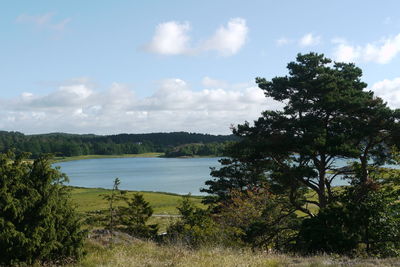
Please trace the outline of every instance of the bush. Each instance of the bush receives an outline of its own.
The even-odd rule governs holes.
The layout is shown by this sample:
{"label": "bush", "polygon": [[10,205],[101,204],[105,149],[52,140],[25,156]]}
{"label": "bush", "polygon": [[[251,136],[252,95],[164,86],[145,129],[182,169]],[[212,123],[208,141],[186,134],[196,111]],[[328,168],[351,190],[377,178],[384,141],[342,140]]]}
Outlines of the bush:
{"label": "bush", "polygon": [[290,206],[287,200],[283,197],[275,195],[269,192],[269,188],[264,185],[263,187],[250,189],[245,191],[233,190],[230,191],[230,199],[225,201],[221,202],[216,215],[216,220],[221,228],[226,228],[245,244],[255,248],[268,248],[277,250],[281,250],[288,247],[295,237],[298,220],[295,209]]}
{"label": "bush", "polygon": [[69,199],[68,189],[62,184],[67,181],[67,177],[51,167],[47,156],[40,156],[32,163],[25,161],[26,155],[16,155],[11,152],[0,154],[0,265],[9,265],[18,264],[23,262],[29,264],[37,262],[71,260],[78,259],[83,253],[83,242],[85,234],[81,229],[81,224]]}
{"label": "bush", "polygon": [[243,192],[236,190],[230,190],[231,199],[218,203],[220,205],[205,210],[194,206],[190,201],[188,197],[185,196],[178,209],[182,217],[179,221],[171,225],[167,231],[167,239],[193,247],[216,245],[234,247],[243,247],[250,246],[253,248],[265,248],[278,250],[282,250],[292,245],[296,235],[299,221],[295,213],[295,209],[291,208],[287,201],[283,198],[274,195],[269,192],[267,187],[263,187],[257,189],[247,190]]}
{"label": "bush", "polygon": [[298,250],[306,254],[313,253],[329,253],[348,254],[354,252],[359,241],[359,237],[353,223],[352,224],[351,212],[344,207],[338,204],[336,205],[331,205],[323,209],[314,217],[305,219],[302,224],[297,243]]}
{"label": "bush", "polygon": [[135,193],[130,200],[126,200],[128,207],[120,207],[120,222],[125,228],[124,230],[131,235],[136,237],[145,238],[152,238],[156,236],[158,231],[158,224],[147,225],[147,221],[149,220],[153,213],[153,209],[150,207],[149,202],[145,201],[143,195],[138,193]]}
{"label": "bush", "polygon": [[192,247],[197,247],[221,244],[228,240],[225,236],[226,233],[221,230],[211,216],[209,210],[204,210],[195,206],[190,200],[189,197],[185,196],[178,207],[179,212],[182,217],[179,221],[173,224],[168,227],[166,239],[170,242],[178,243]]}
{"label": "bush", "polygon": [[348,187],[340,198],[340,203],[332,204],[320,211],[316,217],[304,220],[299,234],[298,247],[300,251],[307,253],[334,253],[356,255],[365,255],[377,257],[388,257],[400,255],[400,207],[398,201],[398,192],[390,190],[386,187],[382,188],[376,185],[372,188],[364,188],[360,186]]}

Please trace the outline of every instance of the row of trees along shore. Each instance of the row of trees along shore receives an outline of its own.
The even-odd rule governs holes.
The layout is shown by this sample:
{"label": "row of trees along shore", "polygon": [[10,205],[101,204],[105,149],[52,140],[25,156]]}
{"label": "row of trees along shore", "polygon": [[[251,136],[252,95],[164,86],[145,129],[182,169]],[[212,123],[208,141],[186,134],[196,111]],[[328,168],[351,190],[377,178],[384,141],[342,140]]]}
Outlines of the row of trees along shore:
{"label": "row of trees along shore", "polygon": [[[138,154],[152,152],[168,152],[170,153],[180,151],[178,154],[183,156],[198,155],[211,155],[222,154],[224,146],[223,144],[238,139],[232,135],[216,135],[182,132],[160,133],[136,134],[129,134],[107,135],[103,136],[90,134],[85,135],[58,133],[30,135],[26,135],[18,132],[12,132],[0,131],[0,152],[5,152],[12,148],[18,152],[30,152],[33,159],[44,153],[51,153],[57,156],[103,155],[134,154]],[[190,147],[182,147],[186,144],[194,144]]]}
{"label": "row of trees along shore", "polygon": [[[253,123],[246,122],[233,128],[237,140],[229,145],[226,158],[220,160],[221,167],[212,169],[212,178],[206,182],[202,191],[209,194],[204,198],[207,209],[197,207],[185,196],[178,208],[181,217],[169,226],[165,235],[156,237],[157,225],[145,225],[153,212],[147,202],[138,194],[128,201],[118,189],[119,180],[115,180],[115,185],[111,195],[105,197],[110,207],[106,223],[111,230],[120,229],[140,238],[152,238],[167,245],[175,244],[186,245],[194,248],[205,246],[249,247],[259,249],[301,254],[329,253],[352,256],[398,257],[400,253],[400,170],[388,166],[399,163],[400,128],[400,111],[389,108],[383,100],[373,94],[361,80],[362,70],[350,63],[336,63],[320,54],[298,54],[296,61],[288,64],[289,75],[269,80],[257,77],[256,82],[266,95],[284,104],[283,110],[267,110]],[[62,186],[64,176],[50,167],[46,158],[40,157],[31,164],[10,152],[0,156],[0,264],[54,260],[58,258],[78,259],[82,254],[82,232]],[[127,206],[116,209],[117,199],[125,199]],[[336,180],[346,180],[347,185],[335,187]]]}

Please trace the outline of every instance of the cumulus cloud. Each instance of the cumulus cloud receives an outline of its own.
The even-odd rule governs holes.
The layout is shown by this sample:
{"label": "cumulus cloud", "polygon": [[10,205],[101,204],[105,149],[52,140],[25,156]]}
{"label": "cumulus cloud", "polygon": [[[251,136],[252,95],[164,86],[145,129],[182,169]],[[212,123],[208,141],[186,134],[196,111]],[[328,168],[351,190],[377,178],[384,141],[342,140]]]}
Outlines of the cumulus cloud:
{"label": "cumulus cloud", "polygon": [[209,50],[214,50],[218,52],[224,56],[229,56],[237,53],[242,47],[245,43],[247,38],[248,28],[244,19],[240,18],[234,18],[228,21],[227,26],[221,26],[210,39],[205,42],[202,49]]}
{"label": "cumulus cloud", "polygon": [[78,105],[89,102],[88,101],[94,93],[90,88],[83,84],[77,84],[75,85],[61,86],[55,91],[47,95],[43,96],[37,96],[31,93],[27,92],[23,93],[19,98],[11,100],[10,102],[15,108],[23,110],[27,110],[34,109],[43,111],[44,110],[50,110],[55,107],[58,108],[69,107]]}
{"label": "cumulus cloud", "polygon": [[202,85],[206,88],[224,88],[228,87],[228,83],[225,81],[211,78],[207,76],[202,79]]}
{"label": "cumulus cloud", "polygon": [[71,18],[67,18],[57,21],[54,18],[55,13],[46,13],[44,14],[34,15],[22,14],[17,17],[16,20],[17,23],[22,23],[31,24],[40,29],[47,29],[55,31],[63,31],[68,23],[71,21]]}
{"label": "cumulus cloud", "polygon": [[132,90],[123,84],[115,83],[106,90],[102,91],[91,88],[85,84],[78,84],[61,86],[51,93],[42,96],[29,93],[24,93],[15,99],[0,99],[0,128],[6,130],[14,130],[29,133],[58,132],[92,133],[105,134],[126,132],[130,133],[168,131],[187,131],[220,134],[230,134],[229,126],[233,124],[242,123],[246,120],[251,121],[259,117],[261,112],[266,109],[280,109],[282,104],[265,97],[262,91],[254,86],[231,90],[223,89],[210,89],[194,90],[184,81],[180,79],[168,79],[160,82],[156,91],[150,96],[138,98]]}
{"label": "cumulus cloud", "polygon": [[321,41],[321,37],[319,36],[315,36],[311,33],[308,33],[301,37],[301,39],[299,41],[300,46],[305,46],[303,47],[312,46],[318,45]]}
{"label": "cumulus cloud", "polygon": [[215,51],[221,55],[226,56],[230,56],[236,54],[242,48],[245,43],[247,38],[248,28],[244,19],[240,18],[234,18],[229,20],[226,26],[222,26],[216,30],[213,36],[196,46],[192,46],[190,43],[190,35],[189,37],[190,24],[187,22],[182,23],[174,21],[165,22],[157,25],[154,35],[151,42],[145,46],[145,51],[163,55],[179,55],[196,54],[205,51]]}
{"label": "cumulus cloud", "polygon": [[379,41],[362,45],[355,45],[349,44],[346,40],[340,39],[338,40],[336,39],[332,41],[337,44],[334,51],[334,56],[337,61],[350,62],[373,62],[381,64],[387,64],[397,56],[400,52],[400,34],[393,37],[383,38]]}
{"label": "cumulus cloud", "polygon": [[147,50],[154,53],[165,55],[172,55],[185,54],[189,52],[189,44],[190,38],[188,35],[188,31],[190,30],[190,26],[188,22],[182,23],[171,21],[170,22],[160,23],[156,28],[155,33],[152,40],[146,47]]}
{"label": "cumulus cloud", "polygon": [[372,86],[370,89],[378,96],[385,100],[391,108],[400,108],[400,77],[394,79],[390,80],[389,79],[385,79],[374,84]]}

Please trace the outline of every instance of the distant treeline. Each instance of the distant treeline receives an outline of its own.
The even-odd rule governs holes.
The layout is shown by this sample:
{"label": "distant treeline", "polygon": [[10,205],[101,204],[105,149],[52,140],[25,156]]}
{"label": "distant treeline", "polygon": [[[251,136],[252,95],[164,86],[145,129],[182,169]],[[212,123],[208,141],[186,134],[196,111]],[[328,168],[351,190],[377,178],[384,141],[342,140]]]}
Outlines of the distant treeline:
{"label": "distant treeline", "polygon": [[217,142],[202,144],[204,143],[187,144],[168,149],[165,153],[166,158],[167,157],[182,157],[203,156],[207,156],[211,155],[218,156],[224,156],[226,146],[230,143],[227,141],[223,143],[215,143]]}
{"label": "distant treeline", "polygon": [[190,148],[195,147],[197,149],[190,149],[190,153],[180,156],[197,155],[215,155],[221,151],[222,143],[229,141],[234,141],[237,137],[230,135],[216,135],[193,133],[183,132],[161,133],[135,134],[127,134],[109,135],[103,136],[90,134],[80,135],[76,134],[56,133],[32,135],[28,135],[18,132],[14,132],[0,131],[0,152],[4,152],[13,148],[16,152],[30,152],[33,158],[43,153],[52,153],[58,156],[70,156],[89,155],[93,154],[102,155],[135,154],[151,152],[168,152],[179,151],[179,148],[186,144],[195,144],[187,146]]}

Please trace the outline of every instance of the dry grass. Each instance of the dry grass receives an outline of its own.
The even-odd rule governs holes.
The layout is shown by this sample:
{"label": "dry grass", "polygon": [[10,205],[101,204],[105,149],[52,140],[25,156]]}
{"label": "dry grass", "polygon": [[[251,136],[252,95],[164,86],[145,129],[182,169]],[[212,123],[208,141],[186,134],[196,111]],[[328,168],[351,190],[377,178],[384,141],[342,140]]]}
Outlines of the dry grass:
{"label": "dry grass", "polygon": [[110,266],[114,267],[123,266],[188,266],[193,267],[198,266],[202,267],[223,266],[299,266],[356,266],[360,267],[393,266],[400,266],[400,259],[352,259],[341,257],[320,256],[308,257],[302,257],[292,256],[262,252],[253,252],[250,250],[226,249],[222,248],[204,248],[196,250],[191,250],[184,247],[176,246],[161,246],[149,241],[134,240],[129,244],[115,246],[111,249],[103,246],[100,243],[90,240],[87,245],[89,252],[85,259],[75,266],[89,267],[93,266]]}

